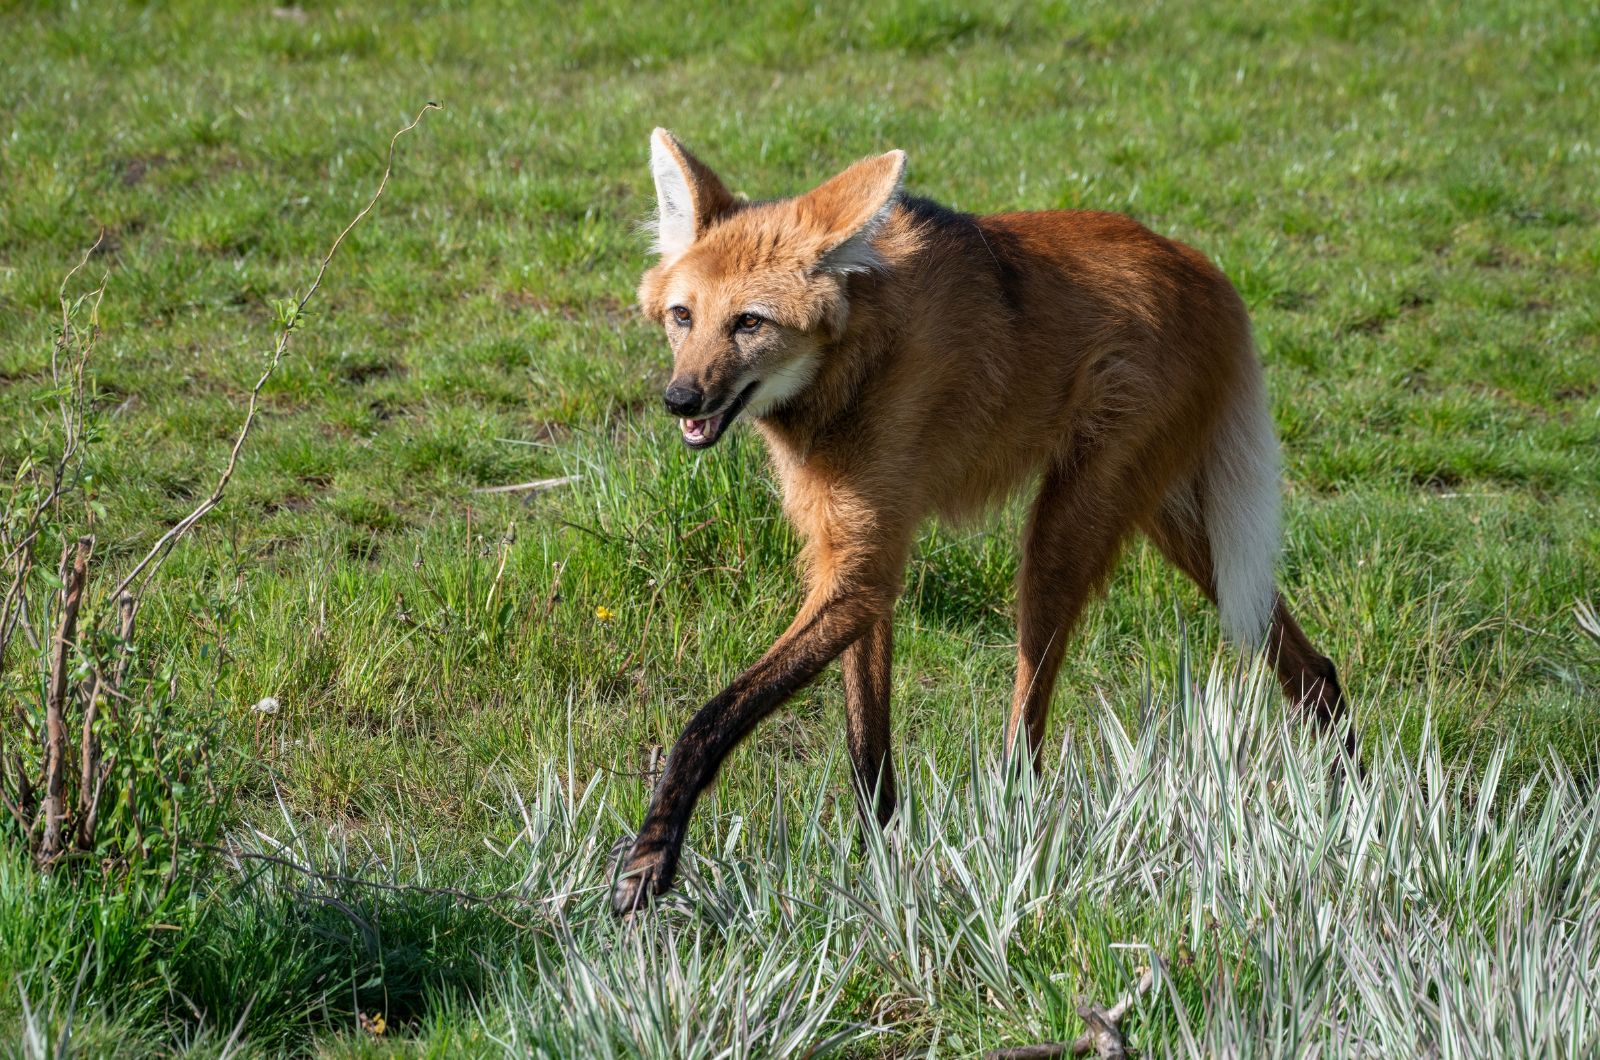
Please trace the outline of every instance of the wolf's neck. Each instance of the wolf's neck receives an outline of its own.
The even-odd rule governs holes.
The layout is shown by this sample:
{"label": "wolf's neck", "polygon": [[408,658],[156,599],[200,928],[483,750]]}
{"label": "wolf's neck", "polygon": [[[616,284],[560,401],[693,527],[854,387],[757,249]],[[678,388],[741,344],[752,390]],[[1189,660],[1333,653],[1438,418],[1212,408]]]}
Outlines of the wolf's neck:
{"label": "wolf's neck", "polygon": [[874,378],[892,357],[901,329],[891,301],[892,277],[877,275],[851,278],[849,316],[842,336],[821,348],[818,369],[810,384],[792,399],[758,421],[770,445],[780,445],[802,458],[817,448],[821,440],[855,432],[839,430],[862,416],[861,403]]}

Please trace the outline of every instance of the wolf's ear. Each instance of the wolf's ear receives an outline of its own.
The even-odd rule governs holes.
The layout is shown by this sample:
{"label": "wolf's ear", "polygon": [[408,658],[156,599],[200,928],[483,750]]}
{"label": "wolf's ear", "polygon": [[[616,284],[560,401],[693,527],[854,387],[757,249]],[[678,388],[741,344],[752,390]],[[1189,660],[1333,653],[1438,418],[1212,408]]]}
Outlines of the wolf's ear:
{"label": "wolf's ear", "polygon": [[858,162],[796,201],[802,220],[817,238],[815,270],[842,273],[870,271],[881,264],[871,242],[889,216],[899,194],[906,164],[904,151],[894,150],[885,154]]}
{"label": "wolf's ear", "polygon": [[712,221],[732,207],[736,201],[715,174],[695,157],[665,128],[655,128],[651,140],[651,167],[656,189],[658,212],[656,248],[663,258],[674,258],[687,249]]}

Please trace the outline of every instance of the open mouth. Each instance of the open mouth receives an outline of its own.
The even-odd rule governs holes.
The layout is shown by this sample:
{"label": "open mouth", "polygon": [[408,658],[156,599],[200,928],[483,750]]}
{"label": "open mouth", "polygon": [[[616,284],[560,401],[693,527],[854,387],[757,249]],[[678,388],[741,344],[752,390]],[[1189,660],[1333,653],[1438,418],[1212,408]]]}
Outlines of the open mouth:
{"label": "open mouth", "polygon": [[742,412],[760,382],[756,381],[750,384],[725,408],[714,415],[700,419],[681,419],[682,436],[686,445],[694,449],[704,449],[714,445],[737,416]]}

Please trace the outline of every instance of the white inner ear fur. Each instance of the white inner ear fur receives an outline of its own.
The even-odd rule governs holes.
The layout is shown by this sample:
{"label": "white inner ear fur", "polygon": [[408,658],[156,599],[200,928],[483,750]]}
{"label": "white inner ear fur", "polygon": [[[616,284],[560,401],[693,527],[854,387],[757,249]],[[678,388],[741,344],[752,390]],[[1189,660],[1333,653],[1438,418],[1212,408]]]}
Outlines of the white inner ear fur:
{"label": "white inner ear fur", "polygon": [[878,207],[863,225],[842,242],[823,255],[815,269],[841,275],[874,271],[884,266],[873,245],[873,241],[889,218],[901,192],[906,159],[902,153],[894,182]]}
{"label": "white inner ear fur", "polygon": [[685,173],[674,154],[658,134],[651,142],[651,168],[656,190],[658,210],[655,249],[663,258],[674,258],[681,254],[693,243],[696,230],[693,199]]}

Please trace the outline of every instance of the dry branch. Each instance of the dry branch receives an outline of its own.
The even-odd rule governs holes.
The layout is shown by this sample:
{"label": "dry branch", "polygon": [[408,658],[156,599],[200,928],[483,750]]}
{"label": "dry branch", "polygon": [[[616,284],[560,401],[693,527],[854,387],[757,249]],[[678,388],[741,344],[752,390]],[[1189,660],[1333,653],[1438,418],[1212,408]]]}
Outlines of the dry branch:
{"label": "dry branch", "polygon": [[54,643],[46,706],[46,731],[43,815],[44,829],[39,854],[40,862],[48,867],[62,851],[62,834],[67,812],[65,798],[67,764],[65,710],[68,688],[70,655],[77,642],[77,619],[87,578],[88,565],[94,542],[93,536],[83,536],[64,550],[61,566],[61,613]]}
{"label": "dry branch", "polygon": [[1088,1029],[1071,1043],[1049,1042],[1020,1047],[997,1049],[986,1054],[986,1060],[1048,1060],[1055,1057],[1093,1055],[1104,1060],[1123,1060],[1128,1054],[1128,1047],[1119,1025],[1133,1005],[1153,988],[1159,959],[1152,957],[1152,964],[1144,970],[1136,986],[1107,1010],[1087,999],[1082,999],[1076,1009]]}
{"label": "dry branch", "polygon": [[566,485],[578,480],[579,476],[573,475],[534,480],[522,483],[474,488],[473,493],[488,494],[523,492],[540,492]]}
{"label": "dry branch", "polygon": [[96,728],[101,702],[112,702],[112,718],[117,719],[118,713],[114,705],[116,698],[120,697],[130,658],[135,616],[134,600],[131,594],[125,593],[118,599],[119,621],[116,658],[108,678],[97,660],[90,689],[85,699],[80,745],[81,756],[78,819],[78,846],[81,851],[93,848],[99,817],[101,795],[115,761],[101,764],[100,743]]}

